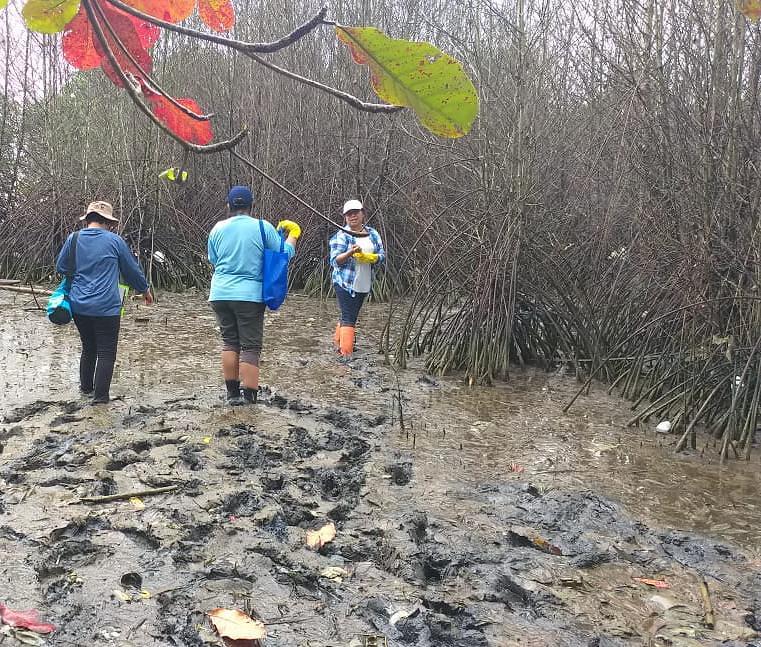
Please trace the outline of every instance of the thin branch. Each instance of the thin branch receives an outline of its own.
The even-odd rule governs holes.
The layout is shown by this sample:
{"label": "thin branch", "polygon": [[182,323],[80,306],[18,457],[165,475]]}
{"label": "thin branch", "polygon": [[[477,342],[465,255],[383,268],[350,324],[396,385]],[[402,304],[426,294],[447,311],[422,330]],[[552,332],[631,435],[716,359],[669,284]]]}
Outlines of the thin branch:
{"label": "thin branch", "polygon": [[256,54],[276,52],[296,42],[321,24],[332,25],[337,24],[324,19],[328,7],[323,7],[315,16],[289,34],[275,41],[268,43],[251,43],[206,33],[177,25],[157,18],[136,9],[119,0],[105,0],[114,6],[134,16],[171,31],[221,45],[239,52],[277,73],[332,95],[348,103],[358,110],[374,113],[388,113],[400,111],[405,108],[386,104],[368,103],[348,93],[307,78],[273,64],[261,58]]}
{"label": "thin branch", "polygon": [[188,116],[198,121],[209,121],[214,114],[206,114],[202,115],[195,112],[183,105],[176,99],[164,90],[160,84],[143,68],[126,47],[121,39],[113,28],[99,3],[96,1],[92,5],[95,10],[117,45],[128,59],[142,75],[142,79],[155,91],[166,98],[177,108]]}
{"label": "thin branch", "polygon": [[200,145],[191,143],[177,135],[156,117],[144,101],[133,80],[129,78],[119,65],[109,44],[91,4],[91,0],[81,0],[93,28],[96,37],[106,53],[107,57],[121,79],[130,97],[140,110],[164,132],[186,149],[201,154],[214,153],[233,149],[246,135],[247,130],[244,129],[231,139],[210,145]]}
{"label": "thin branch", "polygon": [[366,112],[377,113],[392,113],[400,111],[405,107],[387,104],[369,103],[365,102],[350,94],[297,74],[273,64],[254,53],[246,53],[246,56],[277,73],[302,83],[318,89],[344,101],[355,108]]}
{"label": "thin branch", "polygon": [[170,492],[179,489],[177,485],[146,490],[136,491],[110,495],[94,497],[83,497],[73,503],[105,503],[115,501],[156,495]]}
{"label": "thin branch", "polygon": [[280,189],[327,223],[352,236],[360,238],[370,235],[366,233],[357,233],[352,231],[333,221],[318,211],[302,199],[249,160],[241,155],[236,151],[232,149],[231,153],[235,157],[264,178]]}
{"label": "thin branch", "polygon": [[266,43],[253,43],[202,32],[163,20],[141,11],[119,0],[106,0],[112,5],[134,16],[171,31],[221,45],[245,53],[251,52],[258,53],[270,53],[278,51],[292,44],[313,30],[322,23],[328,7],[324,6],[311,19],[288,34],[275,41]]}

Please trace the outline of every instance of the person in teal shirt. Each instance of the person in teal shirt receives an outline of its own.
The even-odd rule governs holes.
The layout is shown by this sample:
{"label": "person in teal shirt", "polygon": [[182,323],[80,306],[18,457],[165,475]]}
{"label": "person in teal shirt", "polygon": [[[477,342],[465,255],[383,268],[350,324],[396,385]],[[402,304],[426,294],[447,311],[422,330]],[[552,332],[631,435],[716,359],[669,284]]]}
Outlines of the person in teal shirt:
{"label": "person in teal shirt", "polygon": [[227,392],[227,402],[232,405],[256,402],[259,382],[259,361],[262,349],[264,313],[262,274],[264,249],[280,250],[281,242],[280,228],[288,232],[284,248],[290,257],[294,256],[296,242],[301,232],[299,225],[289,220],[281,220],[276,227],[263,220],[264,240],[261,232],[260,221],[251,215],[253,196],[249,188],[235,185],[227,195],[228,217],[215,225],[208,236],[208,258],[214,269],[211,284],[209,300],[217,318],[222,339],[222,369]]}

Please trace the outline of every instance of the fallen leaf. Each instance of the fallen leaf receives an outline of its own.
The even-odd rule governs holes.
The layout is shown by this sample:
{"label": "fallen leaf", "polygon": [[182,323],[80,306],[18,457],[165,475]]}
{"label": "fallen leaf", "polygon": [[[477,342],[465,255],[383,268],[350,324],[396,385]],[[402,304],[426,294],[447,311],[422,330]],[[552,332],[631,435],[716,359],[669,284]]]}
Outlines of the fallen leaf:
{"label": "fallen leaf", "polygon": [[401,610],[397,611],[391,615],[389,620],[389,624],[393,626],[401,620],[416,616],[419,613],[420,609],[419,607],[414,607],[411,609],[405,610]]}
{"label": "fallen leaf", "polygon": [[212,439],[212,437],[210,436],[205,436],[202,438],[202,442],[207,445],[211,443]]}
{"label": "fallen leaf", "polygon": [[123,602],[132,602],[132,597],[123,591],[117,589],[113,589],[111,593],[113,597]]}
{"label": "fallen leaf", "polygon": [[562,550],[557,546],[540,536],[537,531],[532,528],[518,526],[514,526],[508,532],[508,537],[514,545],[523,546],[530,546],[547,553],[554,555],[562,555]]}
{"label": "fallen leaf", "polygon": [[634,580],[643,584],[654,587],[660,589],[667,589],[671,587],[666,581],[647,578],[632,577]]}
{"label": "fallen leaf", "polygon": [[335,538],[336,534],[336,528],[334,522],[330,522],[318,530],[311,530],[307,531],[306,540],[307,547],[314,550],[318,550]]}
{"label": "fallen leaf", "polygon": [[255,620],[241,611],[222,608],[215,608],[207,613],[220,636],[237,640],[263,640],[266,635],[266,627],[262,622]]}
{"label": "fallen leaf", "polygon": [[348,570],[340,567],[332,566],[324,568],[320,573],[320,576],[324,578],[334,580],[340,582],[345,578],[349,576]]}
{"label": "fallen leaf", "polygon": [[143,510],[145,509],[145,505],[142,500],[138,497],[130,497],[129,502],[138,510]]}
{"label": "fallen leaf", "polygon": [[23,611],[14,611],[0,602],[0,621],[12,627],[24,629],[28,629],[37,633],[50,633],[56,630],[55,625],[42,622],[37,611],[32,609]]}

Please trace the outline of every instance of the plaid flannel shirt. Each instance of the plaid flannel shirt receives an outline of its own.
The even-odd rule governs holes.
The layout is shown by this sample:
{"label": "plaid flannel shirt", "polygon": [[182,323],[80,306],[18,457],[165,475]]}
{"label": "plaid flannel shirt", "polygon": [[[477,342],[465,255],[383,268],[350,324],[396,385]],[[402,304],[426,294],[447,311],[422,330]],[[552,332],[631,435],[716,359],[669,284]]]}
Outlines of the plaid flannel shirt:
{"label": "plaid flannel shirt", "polygon": [[[353,288],[357,270],[357,261],[350,257],[344,265],[339,265],[336,260],[337,256],[347,251],[352,245],[356,244],[356,238],[339,229],[329,240],[329,257],[330,263],[333,268],[332,275],[332,282],[344,289],[354,294]],[[371,240],[379,257],[378,263],[371,265],[372,274],[374,277],[376,265],[385,261],[385,251],[379,234],[373,227],[365,226]]]}

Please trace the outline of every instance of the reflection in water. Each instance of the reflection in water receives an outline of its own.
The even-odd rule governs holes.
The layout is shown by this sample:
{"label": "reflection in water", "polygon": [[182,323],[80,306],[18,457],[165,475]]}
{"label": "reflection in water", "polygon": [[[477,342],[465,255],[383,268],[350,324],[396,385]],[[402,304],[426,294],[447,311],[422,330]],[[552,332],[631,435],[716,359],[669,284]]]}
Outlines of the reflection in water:
{"label": "reflection in water", "polygon": [[[577,389],[575,380],[556,374],[516,370],[512,383],[489,388],[466,388],[455,378],[441,380],[435,386],[421,380],[414,367],[397,375],[405,396],[405,432],[396,427],[389,441],[398,449],[414,453],[416,478],[429,484],[431,496],[445,502],[448,489],[514,478],[528,478],[542,487],[587,488],[623,502],[632,514],[660,525],[708,533],[756,550],[761,543],[759,464],[761,452],[755,451],[750,462],[739,461],[719,466],[713,446],[702,455],[673,455],[674,437],[653,432],[657,419],[640,429],[623,426],[630,415],[627,402],[606,395],[603,386],[581,399],[567,415],[560,410]],[[370,304],[363,310],[354,369],[339,364],[329,345],[335,318],[334,304],[293,296],[279,312],[267,314],[262,382],[317,404],[349,406],[372,414],[389,413],[397,378],[375,352],[386,313],[385,305]],[[217,403],[222,391],[218,362],[219,342],[213,315],[201,295],[164,295],[153,309],[133,304],[124,320],[112,393],[138,405],[159,393],[163,399],[191,394],[203,404]],[[79,343],[75,326],[57,327],[48,323],[27,296],[0,292],[0,373],[3,385],[0,413],[35,400],[76,398]]]}

